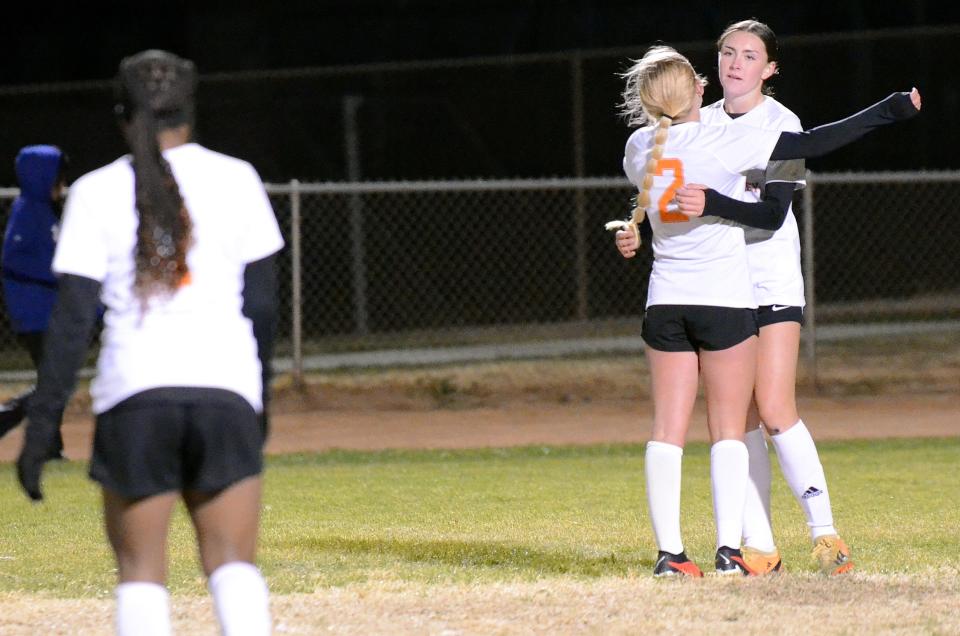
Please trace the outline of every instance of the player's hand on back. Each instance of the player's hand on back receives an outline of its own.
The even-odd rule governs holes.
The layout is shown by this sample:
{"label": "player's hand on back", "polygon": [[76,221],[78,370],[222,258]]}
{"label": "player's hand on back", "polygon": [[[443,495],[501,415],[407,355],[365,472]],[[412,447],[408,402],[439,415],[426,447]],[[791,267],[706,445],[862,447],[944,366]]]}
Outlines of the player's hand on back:
{"label": "player's hand on back", "polygon": [[918,111],[921,110],[921,97],[917,88],[915,86],[910,93],[910,99],[914,106]]}
{"label": "player's hand on back", "polygon": [[699,217],[703,215],[705,204],[705,196],[704,191],[708,189],[708,186],[700,184],[686,184],[677,190],[674,198],[677,205],[677,211],[689,217]]}

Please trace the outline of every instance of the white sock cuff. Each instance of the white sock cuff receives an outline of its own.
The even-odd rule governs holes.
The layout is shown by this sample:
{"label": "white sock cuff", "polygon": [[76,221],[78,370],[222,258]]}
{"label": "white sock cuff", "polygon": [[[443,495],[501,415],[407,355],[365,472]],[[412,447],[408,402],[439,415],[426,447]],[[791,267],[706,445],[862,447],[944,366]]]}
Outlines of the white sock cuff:
{"label": "white sock cuff", "polygon": [[151,597],[169,599],[169,593],[165,586],[158,583],[134,581],[132,582],[124,582],[120,583],[116,586],[115,591],[117,596],[130,596]]}
{"label": "white sock cuff", "polygon": [[258,568],[251,563],[242,561],[233,561],[222,565],[212,572],[209,578],[208,585],[212,591],[232,580],[243,579],[250,579],[254,578],[259,581],[263,581],[262,575]]}
{"label": "white sock cuff", "polygon": [[661,452],[666,453],[674,454],[678,456],[683,456],[683,448],[666,442],[648,441],[646,447],[647,451]]}
{"label": "white sock cuff", "polygon": [[721,440],[715,443],[711,447],[711,458],[715,453],[722,452],[740,452],[742,451],[732,449],[742,449],[743,454],[747,454],[747,449],[746,444],[742,441],[730,439],[726,440]]}
{"label": "white sock cuff", "polygon": [[809,432],[802,419],[798,419],[798,421],[790,428],[783,432],[771,435],[772,440],[789,442],[789,440],[799,436],[812,437]]}

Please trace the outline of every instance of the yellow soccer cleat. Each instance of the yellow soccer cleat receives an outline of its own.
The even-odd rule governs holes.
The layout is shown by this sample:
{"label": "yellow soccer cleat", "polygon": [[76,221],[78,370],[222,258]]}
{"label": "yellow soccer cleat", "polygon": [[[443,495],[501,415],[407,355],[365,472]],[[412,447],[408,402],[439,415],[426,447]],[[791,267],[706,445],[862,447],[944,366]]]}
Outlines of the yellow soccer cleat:
{"label": "yellow soccer cleat", "polygon": [[761,576],[774,574],[778,574],[784,571],[779,551],[775,549],[773,552],[766,552],[747,546],[743,546],[741,550],[742,556],[745,563],[753,575]]}
{"label": "yellow soccer cleat", "polygon": [[817,561],[821,572],[826,575],[836,575],[850,572],[854,567],[854,563],[850,558],[850,550],[843,540],[838,535],[825,535],[817,538],[812,553],[813,558]]}

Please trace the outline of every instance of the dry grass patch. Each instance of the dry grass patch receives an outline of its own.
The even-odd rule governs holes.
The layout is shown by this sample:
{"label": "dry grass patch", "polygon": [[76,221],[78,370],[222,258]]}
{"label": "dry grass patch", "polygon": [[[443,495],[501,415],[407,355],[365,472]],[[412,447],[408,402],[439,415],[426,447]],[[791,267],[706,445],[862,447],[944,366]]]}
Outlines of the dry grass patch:
{"label": "dry grass patch", "polygon": [[[734,579],[709,576],[702,580],[661,581],[646,577],[578,581],[563,579],[521,583],[431,585],[385,580],[272,597],[272,609],[276,634],[629,634],[668,630],[728,634],[853,634],[960,634],[960,584],[955,571],[936,571],[921,575],[854,575],[829,579],[803,573],[764,579]],[[0,632],[13,636],[42,633],[88,635],[112,633],[112,600],[55,600],[15,594],[0,595]],[[217,634],[217,627],[208,597],[173,597],[175,633]]]}
{"label": "dry grass patch", "polygon": [[[558,404],[649,399],[649,371],[643,354],[493,362],[468,363],[420,368],[376,369],[308,374],[305,387],[295,388],[287,376],[275,382],[274,412],[296,412],[345,409],[424,410],[440,408],[476,408],[519,403],[547,403]],[[955,393],[960,390],[960,333],[946,333],[906,337],[861,339],[818,345],[818,386],[801,363],[798,391],[802,395],[859,396],[915,393]]]}

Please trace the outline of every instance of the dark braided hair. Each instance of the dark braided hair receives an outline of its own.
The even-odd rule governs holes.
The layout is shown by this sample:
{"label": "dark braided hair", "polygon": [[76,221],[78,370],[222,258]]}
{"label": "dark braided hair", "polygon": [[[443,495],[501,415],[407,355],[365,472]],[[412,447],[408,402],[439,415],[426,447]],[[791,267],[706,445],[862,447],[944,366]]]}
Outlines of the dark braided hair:
{"label": "dark braided hair", "polygon": [[144,304],[154,295],[171,295],[189,275],[185,257],[191,244],[192,223],[169,164],[162,156],[157,137],[160,130],[193,124],[194,96],[197,78],[193,63],[165,51],[149,50],[124,59],[119,68],[116,113],[124,120],[127,139],[132,153],[135,178],[135,201],[139,219],[135,257],[134,292]]}

